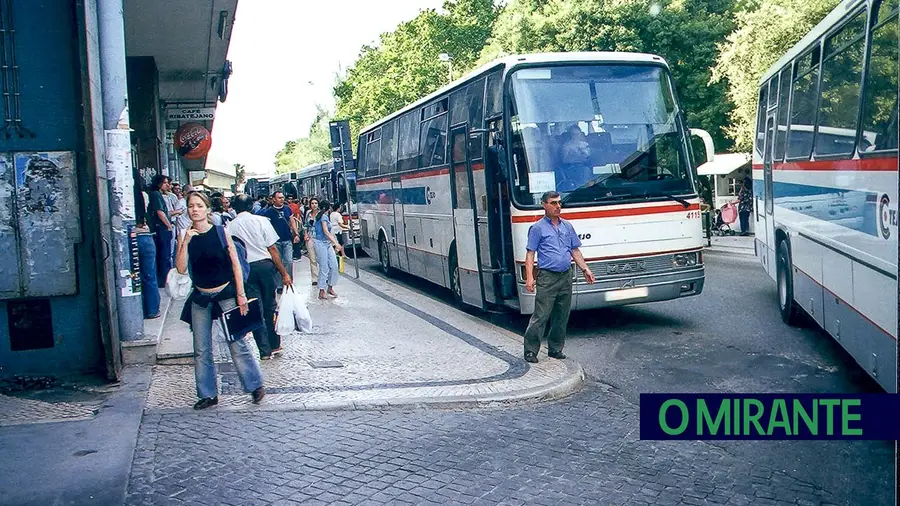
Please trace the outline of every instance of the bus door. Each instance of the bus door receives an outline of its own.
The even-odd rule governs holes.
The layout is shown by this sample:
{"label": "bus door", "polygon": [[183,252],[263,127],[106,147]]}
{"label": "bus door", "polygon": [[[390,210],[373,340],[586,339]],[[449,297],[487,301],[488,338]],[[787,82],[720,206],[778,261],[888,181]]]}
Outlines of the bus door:
{"label": "bus door", "polygon": [[765,267],[770,276],[774,277],[776,273],[775,256],[775,228],[773,212],[773,152],[775,148],[776,126],[776,117],[775,110],[771,110],[767,115],[766,121],[763,159],[764,193],[764,204],[765,210],[763,217],[764,235],[767,252],[765,256]]}
{"label": "bus door", "polygon": [[[483,285],[479,265],[479,241],[477,225],[478,215],[474,184],[469,156],[467,127],[464,125],[450,130],[451,162],[450,175],[457,270],[457,278],[451,273],[450,288],[456,292],[463,302],[484,309]],[[454,286],[458,282],[458,287]]]}
{"label": "bus door", "polygon": [[399,177],[391,180],[394,223],[391,227],[391,242],[395,248],[390,248],[392,257],[391,264],[403,271],[409,272],[409,263],[405,232],[405,220],[403,207],[402,190],[402,183]]}
{"label": "bus door", "polygon": [[468,144],[468,155],[470,159],[474,197],[474,206],[473,210],[475,215],[478,245],[478,260],[482,277],[483,291],[486,303],[499,303],[498,292],[495,288],[499,271],[496,260],[500,258],[499,249],[500,239],[498,231],[498,220],[499,194],[497,190],[496,178],[492,172],[486,152],[486,141],[484,133],[469,133]]}

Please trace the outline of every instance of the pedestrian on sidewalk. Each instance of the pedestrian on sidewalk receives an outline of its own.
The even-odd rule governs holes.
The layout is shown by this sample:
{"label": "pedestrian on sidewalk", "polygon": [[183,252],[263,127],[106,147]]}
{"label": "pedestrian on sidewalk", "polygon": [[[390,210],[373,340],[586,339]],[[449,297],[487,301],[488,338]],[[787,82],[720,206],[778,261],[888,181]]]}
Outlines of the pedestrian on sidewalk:
{"label": "pedestrian on sidewalk", "polygon": [[[300,236],[295,223],[291,218],[291,211],[289,206],[285,205],[285,200],[284,193],[280,191],[274,191],[272,199],[272,206],[267,208],[261,212],[262,216],[267,217],[278,234],[279,238],[277,245],[280,257],[285,266],[291,266],[293,259],[293,244],[300,241]],[[279,291],[283,288],[283,285],[279,279],[278,284]]]}
{"label": "pedestrian on sidewalk", "polygon": [[281,340],[275,329],[274,317],[276,308],[275,297],[277,277],[279,273],[284,286],[291,288],[292,284],[288,269],[293,267],[283,265],[277,246],[279,236],[267,218],[252,214],[253,199],[247,195],[238,195],[232,205],[237,217],[229,223],[227,229],[229,234],[242,240],[246,246],[250,271],[247,283],[247,293],[250,298],[258,298],[262,303],[265,326],[253,332],[260,354],[260,359],[267,360],[282,353]]}
{"label": "pedestrian on sidewalk", "polygon": [[740,236],[749,236],[749,217],[753,208],[752,181],[750,178],[745,178],[742,183],[740,191],[738,195],[738,208],[741,230]]}
{"label": "pedestrian on sidewalk", "polygon": [[319,212],[319,200],[314,196],[308,200],[309,206],[303,218],[304,232],[305,240],[310,267],[311,277],[313,287],[318,284],[319,269],[315,246],[315,229],[316,217]]}
{"label": "pedestrian on sidewalk", "polygon": [[[192,225],[178,245],[176,264],[178,272],[182,274],[190,273],[193,289],[185,302],[181,319],[190,325],[193,335],[196,386],[199,399],[193,408],[199,410],[218,404],[217,374],[212,351],[212,325],[224,312],[239,305],[241,314],[247,314],[248,306],[240,263],[233,240],[226,234],[227,247],[223,248],[219,234],[210,220],[211,204],[207,196],[195,191],[188,196],[187,205]],[[250,351],[250,347],[244,336],[229,343],[230,354],[244,391],[251,394],[253,402],[259,404],[265,395],[262,375],[259,364]]]}
{"label": "pedestrian on sidewalk", "polygon": [[331,212],[329,216],[330,220],[331,230],[337,239],[340,245],[342,246],[346,245],[345,236],[345,232],[350,229],[344,224],[343,216],[341,212],[341,206],[337,201],[331,205]]}
{"label": "pedestrian on sidewalk", "polygon": [[157,283],[159,288],[165,287],[168,274],[172,267],[172,245],[174,227],[170,220],[167,201],[163,194],[169,190],[169,178],[164,175],[155,175],[152,181],[152,190],[149,196],[150,200],[147,211],[148,215],[147,222],[154,235],[156,249]]}
{"label": "pedestrian on sidewalk", "polygon": [[[581,242],[572,224],[560,217],[562,204],[560,194],[554,190],[542,194],[541,201],[546,215],[531,226],[528,235],[525,265],[526,277],[526,290],[535,294],[534,311],[525,332],[524,347],[524,357],[527,362],[538,363],[537,355],[540,350],[542,337],[549,322],[549,329],[545,332],[549,357],[557,359],[566,359],[563,350],[572,297],[572,260],[581,269],[588,283],[593,284],[595,280],[580,251]],[[535,278],[535,252],[538,258],[537,274]]]}
{"label": "pedestrian on sidewalk", "polygon": [[336,252],[341,254],[344,250],[331,231],[329,212],[330,206],[327,201],[322,201],[320,210],[316,216],[315,229],[315,244],[316,256],[319,261],[318,283],[319,291],[319,299],[327,299],[326,293],[333,297],[338,297],[333,288],[338,278],[338,266]]}

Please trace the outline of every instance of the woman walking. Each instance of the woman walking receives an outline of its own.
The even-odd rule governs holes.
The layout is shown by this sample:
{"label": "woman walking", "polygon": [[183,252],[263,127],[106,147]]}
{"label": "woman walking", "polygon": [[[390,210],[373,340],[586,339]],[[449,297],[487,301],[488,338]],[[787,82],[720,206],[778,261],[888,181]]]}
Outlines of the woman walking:
{"label": "woman walking", "polygon": [[[210,220],[211,208],[209,198],[198,192],[194,192],[187,197],[187,208],[192,224],[178,244],[176,267],[180,274],[190,274],[194,288],[185,302],[181,317],[192,329],[195,354],[195,380],[199,401],[194,405],[194,409],[203,409],[217,404],[217,374],[212,352],[212,325],[224,311],[240,306],[241,315],[247,314],[248,309],[241,268],[233,240],[228,233],[221,234],[226,238],[227,247],[223,247],[219,232]],[[261,371],[244,337],[229,343],[230,353],[244,391],[252,394],[252,400],[257,405],[263,398],[265,393]]]}
{"label": "woman walking", "polygon": [[319,299],[327,299],[326,293],[333,297],[338,297],[333,288],[337,281],[338,273],[338,264],[335,252],[342,252],[342,247],[331,231],[329,212],[330,206],[328,202],[322,201],[320,205],[320,209],[316,216],[314,227],[315,240],[314,245],[318,262],[318,277]]}

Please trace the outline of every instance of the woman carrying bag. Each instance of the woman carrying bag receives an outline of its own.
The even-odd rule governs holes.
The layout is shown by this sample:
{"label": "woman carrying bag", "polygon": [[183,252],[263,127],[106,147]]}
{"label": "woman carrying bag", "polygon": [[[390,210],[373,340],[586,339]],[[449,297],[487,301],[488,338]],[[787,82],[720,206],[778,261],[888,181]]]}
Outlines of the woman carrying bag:
{"label": "woman carrying bag", "polygon": [[[239,306],[241,315],[247,315],[248,309],[241,267],[233,240],[229,234],[223,234],[227,241],[227,249],[223,248],[219,233],[210,221],[211,207],[209,199],[199,192],[193,192],[187,198],[187,211],[193,224],[179,241],[176,258],[176,269],[181,274],[190,274],[194,288],[184,305],[181,319],[191,325],[193,336],[195,363],[195,380],[199,401],[194,405],[194,409],[202,409],[218,404],[217,376],[212,350],[212,325],[224,312]],[[257,405],[263,398],[265,393],[261,371],[244,337],[229,342],[230,353],[244,391],[252,394],[252,400]]]}
{"label": "woman carrying bag", "polygon": [[338,297],[333,289],[338,277],[338,265],[335,251],[342,252],[342,247],[331,231],[329,212],[330,208],[329,202],[320,202],[318,213],[315,220],[314,229],[315,240],[314,245],[317,259],[319,263],[318,275],[319,299],[327,299],[325,286],[327,286],[327,294],[333,297]]}

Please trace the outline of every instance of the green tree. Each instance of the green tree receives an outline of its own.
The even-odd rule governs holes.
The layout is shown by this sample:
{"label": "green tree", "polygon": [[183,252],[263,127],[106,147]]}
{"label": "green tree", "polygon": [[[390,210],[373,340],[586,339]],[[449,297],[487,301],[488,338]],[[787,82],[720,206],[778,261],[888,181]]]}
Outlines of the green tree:
{"label": "green tree", "polygon": [[393,32],[382,34],[377,46],[364,46],[356,62],[333,88],[337,106],[337,117],[350,120],[354,146],[360,129],[447,84],[447,65],[438,58],[440,53],[449,53],[453,59],[454,76],[458,76],[474,64],[491,32],[498,10],[492,0],[449,0],[444,3],[442,13],[430,9],[421,11],[414,19],[400,24]]}
{"label": "green tree", "polygon": [[726,132],[734,141],[737,149],[744,151],[752,150],[753,134],[755,128],[759,87],[759,81],[767,69],[771,66],[819,22],[838,4],[840,0],[807,0],[800,2],[793,0],[761,0],[752,3],[748,9],[737,13],[736,18],[737,27],[721,46],[721,50],[713,70],[711,83],[716,84],[727,82],[729,99],[734,105]]}
{"label": "green tree", "polygon": [[710,83],[711,69],[719,52],[717,44],[734,29],[733,14],[736,5],[734,0],[663,0],[656,2],[641,0],[513,0],[499,16],[492,36],[481,55],[479,63],[484,63],[504,54],[552,51],[613,51],[654,53],[665,58],[669,65],[690,125],[710,131],[718,149],[727,149],[731,144],[725,129],[731,108],[726,96],[726,83]]}
{"label": "green tree", "polygon": [[235,182],[237,186],[243,185],[246,181],[246,176],[245,165],[238,163],[234,163],[235,173]]}
{"label": "green tree", "polygon": [[307,136],[296,140],[287,141],[284,147],[276,153],[275,159],[276,173],[282,173],[296,171],[310,165],[326,161],[331,158],[329,123],[331,118],[327,110],[317,105],[317,113]]}

